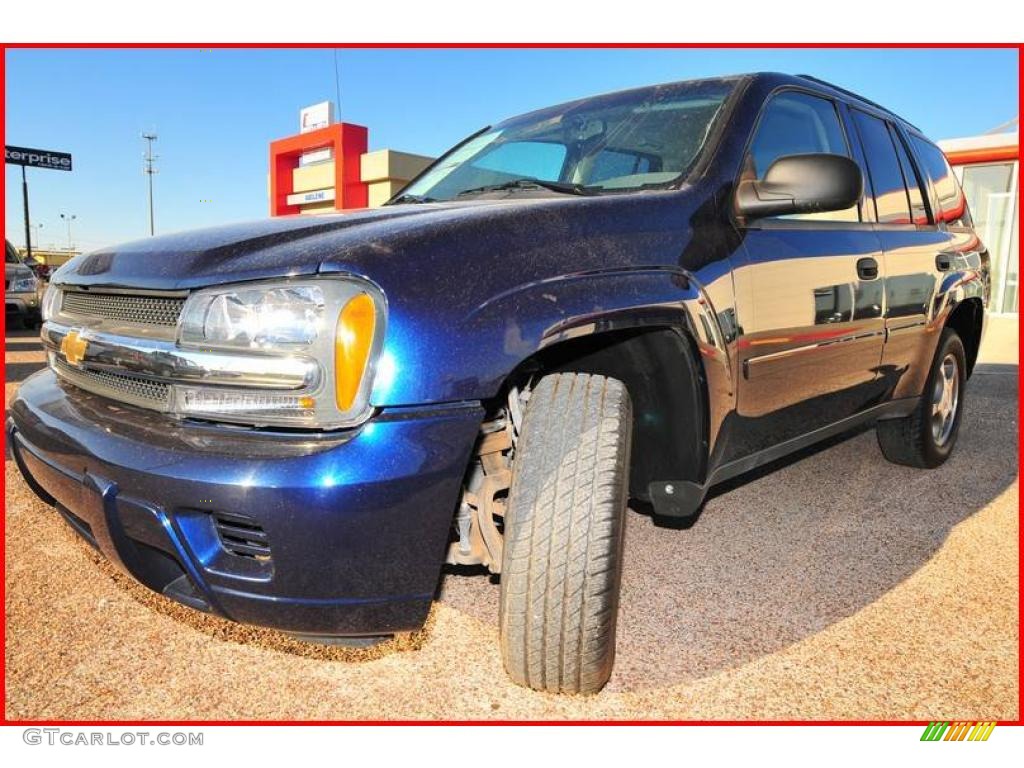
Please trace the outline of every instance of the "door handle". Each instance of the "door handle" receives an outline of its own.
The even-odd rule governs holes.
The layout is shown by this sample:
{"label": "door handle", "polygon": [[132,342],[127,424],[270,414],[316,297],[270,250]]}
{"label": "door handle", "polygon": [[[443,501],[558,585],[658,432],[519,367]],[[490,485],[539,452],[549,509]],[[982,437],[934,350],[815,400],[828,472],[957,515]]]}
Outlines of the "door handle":
{"label": "door handle", "polygon": [[952,266],[953,255],[948,253],[939,253],[936,257],[936,269],[941,272],[949,271]]}
{"label": "door handle", "polygon": [[857,273],[860,279],[865,280],[875,280],[878,276],[878,263],[874,257],[866,257],[857,260]]}

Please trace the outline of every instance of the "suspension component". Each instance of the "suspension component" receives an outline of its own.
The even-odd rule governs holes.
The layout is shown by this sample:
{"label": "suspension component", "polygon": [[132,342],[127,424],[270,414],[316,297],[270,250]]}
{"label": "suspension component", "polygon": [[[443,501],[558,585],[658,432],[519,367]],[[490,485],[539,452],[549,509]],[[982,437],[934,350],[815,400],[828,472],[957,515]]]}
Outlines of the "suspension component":
{"label": "suspension component", "polygon": [[[511,482],[511,460],[519,419],[519,394],[514,390],[510,394],[510,414],[485,423],[477,442],[473,464],[464,487],[462,500],[454,522],[458,540],[450,544],[446,560],[448,564],[467,565],[483,565],[493,573],[500,573],[503,553],[503,538],[498,522],[504,517],[506,496]],[[511,406],[513,399],[516,406],[514,411]]]}

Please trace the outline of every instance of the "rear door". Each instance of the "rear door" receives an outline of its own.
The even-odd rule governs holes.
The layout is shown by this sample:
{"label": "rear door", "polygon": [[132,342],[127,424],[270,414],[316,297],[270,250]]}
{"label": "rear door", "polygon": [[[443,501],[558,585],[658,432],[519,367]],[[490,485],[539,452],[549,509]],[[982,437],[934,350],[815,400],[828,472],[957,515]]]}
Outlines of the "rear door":
{"label": "rear door", "polygon": [[[843,211],[763,219],[748,222],[742,233],[745,263],[735,268],[742,376],[738,399],[738,413],[744,420],[745,449],[750,453],[840,420],[874,404],[880,399],[876,381],[884,334],[882,281],[877,273],[882,252],[873,225],[873,209],[862,203]],[[859,159],[840,114],[841,105],[829,98],[800,90],[784,90],[774,95],[764,107],[749,145],[743,172],[746,177],[761,178],[774,160],[786,155],[813,153],[841,154]]]}
{"label": "rear door", "polygon": [[[947,281],[957,281],[957,266],[966,253],[980,247],[971,227],[965,199],[941,150],[924,138],[905,131],[891,121],[885,122],[889,142],[879,151],[876,164],[892,165],[891,153],[894,149],[907,197],[898,194],[896,173],[887,172],[889,190],[874,190],[879,220],[877,227],[884,252],[887,338],[881,368],[892,398],[917,397],[922,390],[942,327],[939,315]],[[880,118],[863,115],[859,120],[865,131],[876,135],[881,146]]]}

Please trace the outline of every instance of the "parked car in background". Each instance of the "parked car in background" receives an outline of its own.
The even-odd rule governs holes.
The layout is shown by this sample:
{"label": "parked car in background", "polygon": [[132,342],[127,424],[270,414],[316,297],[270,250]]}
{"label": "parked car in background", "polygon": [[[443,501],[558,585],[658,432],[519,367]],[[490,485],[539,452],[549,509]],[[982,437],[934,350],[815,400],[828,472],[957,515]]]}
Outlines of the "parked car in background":
{"label": "parked car in background", "polygon": [[520,684],[547,691],[593,694],[612,674],[627,498],[659,520],[693,520],[711,486],[823,439],[874,423],[885,459],[925,469],[941,465],[954,449],[980,341],[989,282],[988,255],[975,233],[962,192],[940,150],[914,126],[877,104],[813,77],[761,74],[644,87],[547,108],[482,129],[438,160],[385,207],[330,216],[291,217],[148,239],[76,257],[54,273],[44,301],[43,339],[50,367],[24,381],[10,407],[9,446],[28,483],[86,539],[148,587],[194,608],[318,641],[386,636],[422,626],[444,562],[500,573],[500,645],[507,672]]}
{"label": "parked car in background", "polygon": [[22,263],[29,267],[38,279],[45,282],[49,279],[49,275],[51,271],[51,267],[43,262],[39,261],[33,257],[26,257],[22,259]]}
{"label": "parked car in background", "polygon": [[36,327],[41,323],[40,309],[39,280],[31,268],[24,263],[11,243],[5,240],[5,320],[7,327]]}

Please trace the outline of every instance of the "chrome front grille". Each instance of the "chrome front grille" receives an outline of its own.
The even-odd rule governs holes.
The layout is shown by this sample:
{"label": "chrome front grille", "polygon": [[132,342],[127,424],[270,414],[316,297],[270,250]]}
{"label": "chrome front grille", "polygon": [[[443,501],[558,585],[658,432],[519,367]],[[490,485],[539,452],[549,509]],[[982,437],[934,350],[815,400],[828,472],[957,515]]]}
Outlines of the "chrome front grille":
{"label": "chrome front grille", "polygon": [[51,363],[58,374],[72,384],[86,391],[136,406],[161,410],[169,410],[170,385],[133,375],[75,368],[58,356],[51,354]]}
{"label": "chrome front grille", "polygon": [[60,313],[72,317],[98,318],[127,324],[172,327],[176,325],[185,302],[185,297],[171,297],[116,293],[91,292],[64,290]]}

